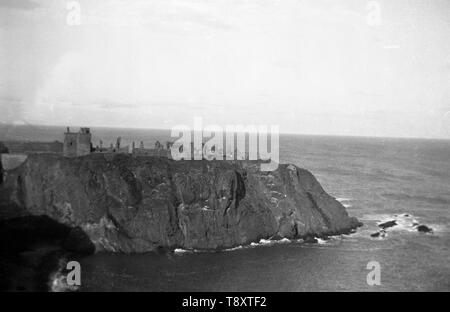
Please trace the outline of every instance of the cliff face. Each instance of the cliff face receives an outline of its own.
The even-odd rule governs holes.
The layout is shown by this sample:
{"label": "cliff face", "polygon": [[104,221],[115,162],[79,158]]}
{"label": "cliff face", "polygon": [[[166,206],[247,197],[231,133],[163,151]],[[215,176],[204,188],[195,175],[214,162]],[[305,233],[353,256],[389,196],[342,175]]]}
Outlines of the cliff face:
{"label": "cliff face", "polygon": [[2,158],[2,154],[10,153],[9,152],[9,151],[6,146],[5,146],[3,142],[0,142],[0,185],[2,184],[3,178],[3,170]]}
{"label": "cliff face", "polygon": [[3,167],[1,153],[0,155],[0,187],[3,183],[3,175],[4,175],[3,171]]}
{"label": "cliff face", "polygon": [[30,155],[22,166],[6,173],[2,192],[12,201],[19,214],[44,215],[71,227],[80,227],[89,237],[98,251],[104,250],[120,252],[143,252],[161,248],[177,248],[212,249],[227,248],[271,237],[287,238],[330,235],[349,232],[360,224],[355,218],[350,218],[342,205],[325,192],[311,173],[292,165],[280,165],[275,172],[260,172],[258,164],[249,162],[203,161],[174,161],[161,158],[94,154],[84,157],[71,159],[53,155]]}

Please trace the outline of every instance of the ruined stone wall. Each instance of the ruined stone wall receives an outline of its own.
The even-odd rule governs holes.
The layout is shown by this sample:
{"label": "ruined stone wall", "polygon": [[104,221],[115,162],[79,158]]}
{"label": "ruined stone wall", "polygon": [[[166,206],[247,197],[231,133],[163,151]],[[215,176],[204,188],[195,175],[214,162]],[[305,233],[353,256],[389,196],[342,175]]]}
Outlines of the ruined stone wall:
{"label": "ruined stone wall", "polygon": [[63,155],[67,157],[76,157],[77,155],[77,146],[78,142],[77,137],[78,133],[65,133],[64,138],[63,151]]}
{"label": "ruined stone wall", "polygon": [[78,133],[77,148],[77,156],[82,156],[87,155],[91,153],[91,143],[92,135],[89,133]]}

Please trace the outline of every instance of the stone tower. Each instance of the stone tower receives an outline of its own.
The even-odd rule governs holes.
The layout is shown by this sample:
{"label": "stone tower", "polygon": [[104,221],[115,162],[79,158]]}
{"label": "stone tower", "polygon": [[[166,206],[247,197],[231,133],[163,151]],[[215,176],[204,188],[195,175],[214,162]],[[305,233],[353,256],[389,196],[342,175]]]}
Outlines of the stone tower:
{"label": "stone tower", "polygon": [[70,132],[70,128],[67,126],[67,130],[64,134],[64,139],[63,152],[64,156],[69,157],[77,157],[87,155],[91,153],[91,145],[92,135],[89,128],[80,128],[79,132]]}

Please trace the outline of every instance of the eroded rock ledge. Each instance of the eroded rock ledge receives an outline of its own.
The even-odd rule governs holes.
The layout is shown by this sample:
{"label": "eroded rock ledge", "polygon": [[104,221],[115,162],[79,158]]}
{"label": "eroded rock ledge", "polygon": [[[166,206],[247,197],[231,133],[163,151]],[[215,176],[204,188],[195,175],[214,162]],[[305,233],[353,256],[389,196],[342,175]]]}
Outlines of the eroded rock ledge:
{"label": "eroded rock ledge", "polygon": [[315,236],[321,237],[349,232],[361,224],[355,218],[349,217],[344,207],[324,190],[310,172],[292,165],[282,165],[274,172],[260,172],[257,162],[199,161],[175,161],[162,158],[96,154],[74,159],[47,154],[29,155],[26,162],[16,169],[5,172],[1,193],[13,210],[2,207],[0,218],[21,217],[25,215],[43,215],[70,227],[79,227],[87,234],[97,251],[129,252],[147,252],[158,248],[213,249],[229,248],[272,237],[289,238]]}

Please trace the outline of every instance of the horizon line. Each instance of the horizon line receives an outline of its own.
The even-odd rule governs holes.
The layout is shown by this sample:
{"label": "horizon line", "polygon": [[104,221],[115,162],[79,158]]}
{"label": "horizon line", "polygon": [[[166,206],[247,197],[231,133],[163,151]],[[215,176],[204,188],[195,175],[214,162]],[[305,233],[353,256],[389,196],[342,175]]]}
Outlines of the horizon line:
{"label": "horizon line", "polygon": [[[308,136],[327,137],[350,138],[356,138],[379,139],[396,139],[431,140],[436,140],[449,141],[450,137],[426,137],[404,136],[387,136],[365,135],[359,135],[353,134],[349,135],[335,134],[313,133],[307,133],[285,132],[280,131],[279,135],[289,135]],[[171,128],[151,128],[137,127],[115,126],[108,126],[96,125],[92,126],[80,125],[63,125],[47,124],[29,123],[17,124],[4,122],[0,122],[0,126],[21,127],[60,127],[65,128],[69,127],[80,128],[86,127],[90,128],[117,129],[140,130],[152,130],[167,131],[171,131]]]}

